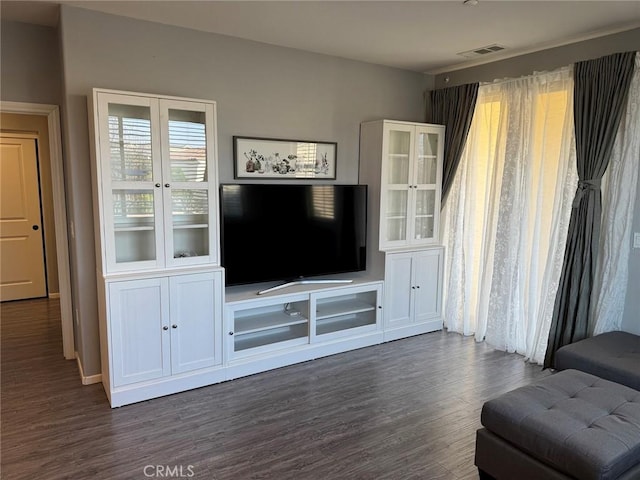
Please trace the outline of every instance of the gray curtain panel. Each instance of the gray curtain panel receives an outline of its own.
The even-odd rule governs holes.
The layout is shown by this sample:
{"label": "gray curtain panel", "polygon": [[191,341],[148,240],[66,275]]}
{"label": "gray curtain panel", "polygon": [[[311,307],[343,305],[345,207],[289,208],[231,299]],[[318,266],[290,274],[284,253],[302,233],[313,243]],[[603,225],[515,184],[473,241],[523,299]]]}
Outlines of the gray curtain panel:
{"label": "gray curtain panel", "polygon": [[556,349],[588,337],[590,303],[599,245],[601,218],[601,179],[607,168],[615,138],[627,101],[628,92],[634,68],[635,52],[626,52],[574,64],[574,113],[577,168],[579,179],[571,216],[562,272],[556,297],[544,364],[545,368],[553,367]]}
{"label": "gray curtain panel", "polygon": [[446,125],[445,133],[442,190],[442,204],[444,204],[448,192],[450,188],[463,151],[470,127],[477,99],[479,83],[474,83],[431,91],[432,109],[430,123]]}

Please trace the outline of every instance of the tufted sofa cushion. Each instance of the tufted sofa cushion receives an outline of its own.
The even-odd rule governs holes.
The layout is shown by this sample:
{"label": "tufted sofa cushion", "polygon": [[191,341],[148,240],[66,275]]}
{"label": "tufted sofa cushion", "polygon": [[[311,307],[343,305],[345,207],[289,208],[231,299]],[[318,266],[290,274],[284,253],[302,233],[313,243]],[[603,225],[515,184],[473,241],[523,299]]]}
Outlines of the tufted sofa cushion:
{"label": "tufted sofa cushion", "polygon": [[640,391],[640,336],[624,332],[617,331],[601,334],[563,347],[556,351],[555,366],[556,370],[576,369],[625,385]]}
{"label": "tufted sofa cushion", "polygon": [[481,422],[487,429],[538,460],[570,476],[584,480],[607,480],[616,478],[640,462],[640,392],[577,370],[566,370],[547,377],[538,383],[517,389],[485,403],[482,410]]}

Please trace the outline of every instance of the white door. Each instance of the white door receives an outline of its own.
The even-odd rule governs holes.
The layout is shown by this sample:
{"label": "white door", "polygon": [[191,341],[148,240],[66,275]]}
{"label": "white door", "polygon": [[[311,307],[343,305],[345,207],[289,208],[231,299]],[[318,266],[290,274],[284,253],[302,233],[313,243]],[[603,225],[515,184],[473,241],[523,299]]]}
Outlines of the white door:
{"label": "white door", "polygon": [[439,293],[441,261],[441,249],[434,249],[421,252],[416,252],[413,257],[412,268],[413,272],[414,312],[414,323],[423,323],[440,315],[440,297]]}
{"label": "white door", "polygon": [[412,289],[413,285],[412,278],[412,253],[399,253],[397,254],[387,254],[386,258],[384,296],[385,296],[384,309],[385,328],[395,328],[412,324]]}
{"label": "white door", "polygon": [[38,173],[36,146],[34,139],[12,137],[3,135],[1,139],[0,164],[0,301],[42,297],[47,295],[46,287]]}
{"label": "white door", "polygon": [[216,365],[222,363],[222,341],[220,333],[222,332],[222,274],[218,272],[187,275],[181,275],[170,278],[171,358],[172,374],[175,374]]}
{"label": "white door", "polygon": [[162,377],[171,373],[170,358],[170,339],[169,306],[168,302],[169,294],[167,278],[155,278],[110,283],[109,288],[110,347],[112,351],[112,380],[115,387]]}

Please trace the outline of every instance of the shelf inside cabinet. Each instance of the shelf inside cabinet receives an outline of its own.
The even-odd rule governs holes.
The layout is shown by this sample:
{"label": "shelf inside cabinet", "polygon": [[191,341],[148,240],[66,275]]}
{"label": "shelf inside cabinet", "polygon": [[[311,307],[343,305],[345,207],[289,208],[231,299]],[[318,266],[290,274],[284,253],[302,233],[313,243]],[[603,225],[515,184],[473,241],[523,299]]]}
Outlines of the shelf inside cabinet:
{"label": "shelf inside cabinet", "polygon": [[375,310],[376,306],[364,301],[357,299],[349,299],[347,300],[334,301],[323,303],[318,303],[316,307],[316,318],[318,321],[335,317],[353,314]]}
{"label": "shelf inside cabinet", "polygon": [[365,312],[348,314],[322,319],[318,319],[316,326],[316,335],[322,335],[355,328],[375,325],[376,319],[374,308]]}
{"label": "shelf inside cabinet", "polygon": [[202,229],[207,228],[210,226],[207,224],[180,224],[174,223],[173,228],[176,229]]}
{"label": "shelf inside cabinet", "polygon": [[387,155],[391,158],[408,158],[409,156],[409,154],[405,153],[390,153]]}
{"label": "shelf inside cabinet", "polygon": [[235,318],[235,334],[239,335],[264,331],[282,327],[307,323],[308,319],[301,315],[295,315],[293,316],[283,312],[270,312],[259,314]]}
{"label": "shelf inside cabinet", "polygon": [[295,325],[281,326],[269,330],[255,331],[238,335],[234,339],[234,350],[237,352],[266,346],[276,344],[282,342],[297,340],[300,344],[307,343],[308,339],[308,325],[301,323]]}
{"label": "shelf inside cabinet", "polygon": [[146,231],[150,231],[154,230],[154,226],[152,225],[126,225],[120,226],[116,225],[114,228],[115,233],[116,232],[125,232]]}

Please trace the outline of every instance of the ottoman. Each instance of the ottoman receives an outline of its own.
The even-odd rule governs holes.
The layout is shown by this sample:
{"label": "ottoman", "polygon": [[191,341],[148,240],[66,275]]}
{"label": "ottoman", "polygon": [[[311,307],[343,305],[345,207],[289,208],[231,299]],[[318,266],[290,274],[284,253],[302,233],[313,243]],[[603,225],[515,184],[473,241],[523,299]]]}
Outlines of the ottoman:
{"label": "ottoman", "polygon": [[535,480],[552,479],[576,479],[583,480],[640,479],[640,391],[576,370],[566,370],[545,378],[538,383],[517,389],[485,403],[482,410],[481,422],[484,427],[477,432],[475,462],[483,478]]}
{"label": "ottoman", "polygon": [[640,336],[620,331],[605,333],[564,346],[556,352],[554,366],[557,370],[574,369],[583,371],[614,382],[623,384],[640,391]]}

